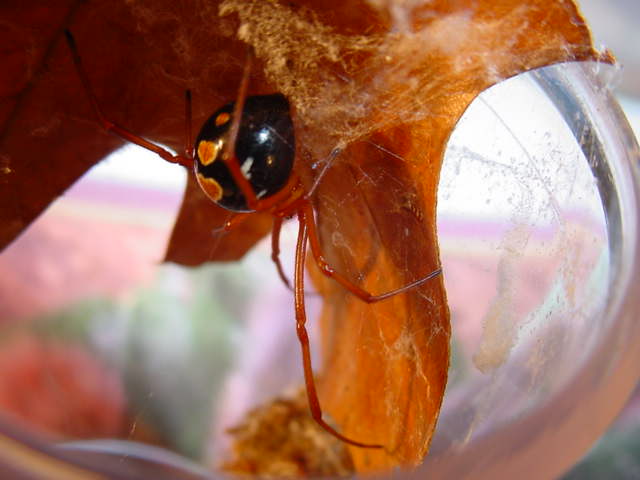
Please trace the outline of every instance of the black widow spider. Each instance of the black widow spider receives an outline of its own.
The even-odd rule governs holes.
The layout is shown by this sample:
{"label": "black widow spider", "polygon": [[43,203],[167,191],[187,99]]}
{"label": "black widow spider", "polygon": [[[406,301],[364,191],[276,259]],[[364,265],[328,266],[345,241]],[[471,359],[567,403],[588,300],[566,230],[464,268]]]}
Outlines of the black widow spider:
{"label": "black widow spider", "polygon": [[[85,71],[73,36],[67,29],[65,35],[78,74],[96,115],[105,130],[155,153],[167,162],[179,164],[193,170],[202,189],[215,203],[236,214],[222,226],[224,230],[229,230],[239,223],[249,214],[256,212],[267,212],[273,215],[272,244],[272,257],[282,280],[289,285],[279,258],[279,235],[284,220],[296,215],[299,225],[296,248],[293,286],[297,335],[301,346],[306,390],[312,417],[323,429],[348,444],[364,448],[383,448],[383,445],[359,442],[346,437],[324,421],[313,377],[309,340],[306,328],[306,317],[304,295],[304,262],[309,244],[316,263],[322,273],[333,279],[358,298],[367,303],[379,302],[421,285],[441,273],[441,269],[437,269],[421,279],[386,293],[373,295],[354,284],[328,264],[322,254],[311,198],[323,173],[316,180],[312,188],[305,192],[295,168],[295,140],[288,100],[281,94],[246,97],[253,54],[249,51],[236,101],[223,106],[205,121],[195,141],[195,147],[191,147],[191,94],[188,90],[185,95],[186,125],[185,151],[183,155],[176,155],[112,122],[104,116]],[[339,150],[335,150],[328,164]]]}

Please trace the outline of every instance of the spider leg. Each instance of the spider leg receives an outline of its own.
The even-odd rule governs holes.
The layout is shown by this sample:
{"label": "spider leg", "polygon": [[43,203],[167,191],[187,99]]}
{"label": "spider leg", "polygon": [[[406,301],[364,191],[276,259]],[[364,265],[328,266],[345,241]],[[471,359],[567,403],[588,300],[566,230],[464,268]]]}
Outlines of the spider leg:
{"label": "spider leg", "polygon": [[231,213],[227,218],[223,224],[219,227],[215,228],[212,233],[217,233],[228,232],[236,228],[242,224],[249,217],[250,213]]}
{"label": "spider leg", "polygon": [[225,150],[222,157],[234,181],[246,199],[248,207],[254,211],[264,211],[274,206],[272,199],[259,199],[253,189],[249,181],[242,172],[239,160],[236,155],[235,149],[242,119],[245,104],[247,97],[251,70],[254,59],[254,54],[253,50],[250,46],[247,51],[247,56],[244,68],[232,114],[233,119],[227,135]]}
{"label": "spider leg", "polygon": [[272,232],[272,245],[271,260],[275,263],[277,270],[278,274],[285,285],[288,289],[292,290],[291,284],[284,271],[282,264],[280,260],[280,244],[279,242],[281,229],[283,221],[283,217],[274,216],[274,220]]}
{"label": "spider leg", "polygon": [[341,274],[337,272],[328,264],[323,255],[321,250],[317,228],[315,223],[312,205],[308,200],[301,207],[301,215],[308,226],[308,235],[312,253],[318,267],[324,275],[334,280],[358,298],[367,303],[375,303],[387,299],[421,285],[442,273],[440,268],[433,271],[424,277],[401,287],[381,294],[374,295],[361,288],[353,283]]}
{"label": "spider leg", "polygon": [[[102,112],[82,64],[81,58],[78,51],[74,38],[70,31],[65,30],[65,35],[73,60],[75,67],[91,103],[93,110],[104,129],[130,142],[138,145],[157,154],[167,162],[179,164],[189,168],[193,167],[193,158],[185,156],[175,155],[169,151],[133,133],[121,126],[107,119]],[[187,109],[190,114],[190,100],[188,103]],[[190,119],[186,121],[190,126]]]}
{"label": "spider leg", "polygon": [[187,89],[185,92],[185,148],[185,154],[186,158],[190,159],[194,159],[194,150],[192,134],[192,101],[191,90]]}
{"label": "spider leg", "polygon": [[230,126],[227,139],[225,151],[222,157],[230,172],[234,180],[247,200],[247,205],[254,210],[258,210],[259,201],[250,183],[241,171],[240,164],[236,156],[235,149],[236,142],[241,122],[248,90],[249,80],[253,59],[253,52],[249,47],[246,61],[244,66],[243,73],[233,111],[233,120]]}
{"label": "spider leg", "polygon": [[234,229],[243,224],[250,214],[238,213],[229,213],[222,225],[211,230],[211,234],[214,240],[209,249],[209,258],[212,258],[214,253],[218,248],[223,240],[224,235]]}
{"label": "spider leg", "polygon": [[378,444],[367,444],[352,440],[344,436],[324,421],[313,376],[309,339],[305,324],[306,318],[304,284],[304,266],[306,255],[308,235],[308,226],[303,212],[301,210],[298,214],[299,222],[299,229],[296,249],[294,279],[294,298],[297,335],[301,346],[306,390],[311,414],[314,420],[325,430],[337,438],[350,445],[363,448],[384,448]]}
{"label": "spider leg", "polygon": [[[280,237],[281,229],[284,218],[279,216],[274,216],[274,222],[272,232],[272,247],[271,260],[275,263],[278,274],[287,289],[293,292],[295,288],[291,287],[291,283],[285,272],[280,259]],[[309,295],[314,296],[319,295],[314,291],[305,291],[305,295]]]}
{"label": "spider leg", "polygon": [[310,189],[305,195],[305,199],[310,199],[313,195],[317,189],[322,179],[331,167],[335,159],[342,151],[342,147],[335,147],[330,153],[325,162],[325,164],[320,172],[315,179]]}

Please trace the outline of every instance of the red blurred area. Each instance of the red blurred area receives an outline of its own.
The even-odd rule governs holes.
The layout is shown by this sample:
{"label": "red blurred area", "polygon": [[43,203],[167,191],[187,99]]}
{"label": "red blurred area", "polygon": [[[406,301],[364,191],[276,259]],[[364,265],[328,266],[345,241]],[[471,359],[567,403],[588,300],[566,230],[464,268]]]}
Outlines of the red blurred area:
{"label": "red blurred area", "polygon": [[23,334],[5,340],[0,351],[0,410],[19,421],[55,437],[70,438],[122,437],[127,435],[126,401],[123,387],[118,373],[100,362],[89,352],[80,346],[39,339]]}

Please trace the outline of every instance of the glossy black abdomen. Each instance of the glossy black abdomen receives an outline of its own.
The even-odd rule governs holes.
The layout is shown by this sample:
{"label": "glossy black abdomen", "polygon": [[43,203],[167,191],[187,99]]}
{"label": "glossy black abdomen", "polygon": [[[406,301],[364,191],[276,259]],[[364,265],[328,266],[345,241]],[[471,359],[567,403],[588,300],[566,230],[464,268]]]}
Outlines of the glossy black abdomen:
{"label": "glossy black abdomen", "polygon": [[[258,199],[267,198],[281,190],[286,184],[291,174],[295,155],[295,144],[293,126],[289,110],[289,103],[282,94],[260,96],[253,96],[246,99],[235,147],[235,152],[241,171],[252,187]],[[204,124],[195,142],[195,171],[199,182],[205,192],[219,205],[230,210],[243,212],[250,211],[245,197],[235,182],[222,157],[226,144],[229,129],[232,123],[234,103],[230,103],[215,112]]]}

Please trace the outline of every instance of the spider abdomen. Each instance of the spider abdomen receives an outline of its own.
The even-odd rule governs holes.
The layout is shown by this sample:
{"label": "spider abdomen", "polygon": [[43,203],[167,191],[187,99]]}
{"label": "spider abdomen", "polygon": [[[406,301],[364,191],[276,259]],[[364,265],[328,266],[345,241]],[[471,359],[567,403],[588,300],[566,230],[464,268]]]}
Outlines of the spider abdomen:
{"label": "spider abdomen", "polygon": [[[242,174],[248,181],[258,199],[268,198],[278,192],[287,184],[292,171],[295,154],[295,146],[293,126],[289,110],[289,103],[282,94],[251,96],[246,99],[234,150]],[[217,204],[229,210],[241,212],[251,211],[245,197],[222,158],[228,139],[228,133],[233,120],[234,103],[229,103],[218,110],[205,122],[195,142],[195,159],[194,166],[197,179],[204,192]]]}

